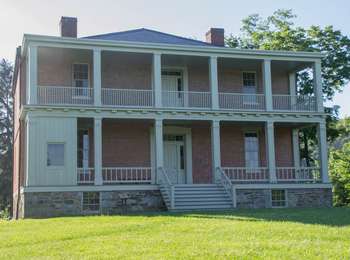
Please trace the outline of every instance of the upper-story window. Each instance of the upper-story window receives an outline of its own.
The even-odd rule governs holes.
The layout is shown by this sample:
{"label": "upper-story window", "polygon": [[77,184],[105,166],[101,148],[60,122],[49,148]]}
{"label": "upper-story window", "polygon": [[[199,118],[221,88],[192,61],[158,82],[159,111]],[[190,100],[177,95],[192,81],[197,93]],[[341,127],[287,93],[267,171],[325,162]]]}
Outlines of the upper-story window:
{"label": "upper-story window", "polygon": [[254,72],[243,72],[242,76],[243,78],[243,93],[250,94],[255,94],[256,92],[256,73]]}
{"label": "upper-story window", "polygon": [[80,88],[85,88],[89,87],[89,68],[88,64],[81,64],[75,63],[77,64],[73,64],[73,87]]}

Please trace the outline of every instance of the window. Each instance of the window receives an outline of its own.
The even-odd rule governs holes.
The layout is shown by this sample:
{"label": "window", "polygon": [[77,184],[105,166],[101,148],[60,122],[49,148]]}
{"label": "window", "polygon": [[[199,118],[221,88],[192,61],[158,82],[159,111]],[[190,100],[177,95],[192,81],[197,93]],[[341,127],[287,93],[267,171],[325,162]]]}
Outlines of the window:
{"label": "window", "polygon": [[48,143],[47,146],[47,166],[64,166],[64,144],[62,143]]}
{"label": "window", "polygon": [[83,198],[82,205],[83,211],[94,212],[98,212],[100,209],[100,193],[98,192],[83,192]]}
{"label": "window", "polygon": [[77,159],[78,165],[78,167],[88,168],[89,166],[89,130],[85,129],[79,129],[78,132],[78,136],[77,140],[78,144],[77,143],[78,150]]}
{"label": "window", "polygon": [[81,88],[87,88],[89,87],[89,69],[88,64],[73,64],[73,87],[81,89],[74,90],[76,91],[75,95],[80,96],[85,96],[88,94],[87,90]]}
{"label": "window", "polygon": [[252,88],[252,86],[255,90],[256,86],[256,73],[254,72],[243,72],[243,87],[246,88],[250,88],[248,87]]}
{"label": "window", "polygon": [[271,190],[271,193],[272,207],[286,207],[286,194],[285,190]]}
{"label": "window", "polygon": [[251,168],[255,168],[259,167],[259,144],[258,137],[257,133],[251,132],[253,133],[246,133],[245,136],[245,159],[246,167]]}

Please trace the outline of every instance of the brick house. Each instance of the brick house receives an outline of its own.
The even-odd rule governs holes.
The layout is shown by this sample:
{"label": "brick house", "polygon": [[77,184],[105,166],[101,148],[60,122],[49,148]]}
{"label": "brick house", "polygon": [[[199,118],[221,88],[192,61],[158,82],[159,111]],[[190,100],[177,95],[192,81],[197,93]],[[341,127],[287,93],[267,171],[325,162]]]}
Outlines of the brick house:
{"label": "brick house", "polygon": [[[206,42],[190,39],[146,29],[141,29],[77,38],[77,18],[61,17],[59,37],[25,34],[22,46],[17,48],[14,83],[15,106],[14,169],[13,178],[14,216],[19,217],[33,217],[88,214],[98,213],[109,214],[128,211],[208,209],[330,206],[332,198],[327,169],[327,153],[325,115],[322,101],[321,70],[321,53],[231,49],[224,46],[224,29],[211,28],[206,35]],[[307,167],[300,159],[298,134],[300,129],[316,126],[319,140],[319,163]],[[299,95],[296,85],[296,72],[308,68],[313,69],[315,93],[309,96]]]}

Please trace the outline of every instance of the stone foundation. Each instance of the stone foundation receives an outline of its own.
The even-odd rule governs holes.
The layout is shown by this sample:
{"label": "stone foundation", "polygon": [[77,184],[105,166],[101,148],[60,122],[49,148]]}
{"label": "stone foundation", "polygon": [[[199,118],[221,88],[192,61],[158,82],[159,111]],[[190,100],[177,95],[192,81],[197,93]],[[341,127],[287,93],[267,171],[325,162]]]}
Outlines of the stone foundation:
{"label": "stone foundation", "polygon": [[[286,207],[294,208],[299,207],[332,207],[332,190],[329,188],[322,188],[292,189],[284,189],[286,192]],[[271,208],[271,189],[238,189],[236,192],[237,204],[237,208]]]}
{"label": "stone foundation", "polygon": [[114,214],[138,212],[155,211],[164,210],[165,206],[161,196],[160,192],[156,190],[152,191],[100,191],[100,212],[91,212],[83,211],[82,202],[83,192],[29,192],[22,194],[21,205],[19,208],[19,217],[30,218],[52,217],[61,216],[73,216],[95,214]]}

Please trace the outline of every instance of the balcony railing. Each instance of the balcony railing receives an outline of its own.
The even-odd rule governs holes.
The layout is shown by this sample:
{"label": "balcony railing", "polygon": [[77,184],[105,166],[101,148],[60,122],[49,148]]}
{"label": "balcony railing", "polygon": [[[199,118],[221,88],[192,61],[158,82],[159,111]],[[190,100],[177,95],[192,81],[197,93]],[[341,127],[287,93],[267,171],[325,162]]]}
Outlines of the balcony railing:
{"label": "balcony railing", "polygon": [[46,105],[50,104],[57,105],[64,105],[68,104],[73,105],[94,105],[93,92],[93,88],[77,88],[73,87],[53,86],[39,86],[37,94],[38,98],[38,104]]}
{"label": "balcony railing", "polygon": [[221,109],[242,110],[265,110],[265,96],[262,94],[252,94],[232,93],[219,93],[219,106]]}
{"label": "balcony railing", "polygon": [[149,184],[153,181],[151,176],[152,171],[151,167],[106,167],[102,169],[103,184],[121,184],[126,183],[131,184]]}
{"label": "balcony railing", "polygon": [[276,169],[276,173],[277,181],[280,182],[319,182],[321,181],[320,172],[320,168],[314,167],[299,167],[301,168],[295,167],[277,167]]}
{"label": "balcony railing", "polygon": [[232,182],[246,183],[247,182],[251,183],[262,182],[268,182],[269,180],[269,175],[268,168],[264,167],[253,168],[239,167],[222,167],[223,172],[225,173]]}
{"label": "balcony railing", "polygon": [[106,88],[102,88],[101,97],[102,95],[102,104],[108,106],[134,107],[151,107],[154,105],[153,96],[153,90],[129,89],[120,89]]}
{"label": "balcony railing", "polygon": [[294,95],[273,95],[273,109],[275,110],[290,111],[316,111],[316,97],[312,96]]}
{"label": "balcony railing", "polygon": [[77,168],[77,183],[80,184],[94,184],[94,178],[95,180],[94,172],[94,168]]}
{"label": "balcony railing", "polygon": [[163,107],[176,108],[211,108],[211,93],[209,92],[204,92],[184,91],[162,91],[162,103]]}
{"label": "balcony railing", "polygon": [[[94,92],[93,88],[80,88],[60,86],[39,86],[37,92],[37,102],[41,105],[94,105]],[[101,102],[103,106],[118,107],[154,107],[155,103],[154,91],[150,89],[125,89],[101,88]],[[171,108],[187,108],[208,109],[212,109],[212,94],[209,92],[183,91],[162,91],[162,107]],[[222,93],[218,93],[219,108],[225,110],[258,111],[262,111],[266,110],[265,98],[264,94],[223,93]],[[303,96],[299,95],[295,96],[287,95],[272,95],[273,109],[277,111],[310,112],[316,111],[316,97],[312,96]]]}

